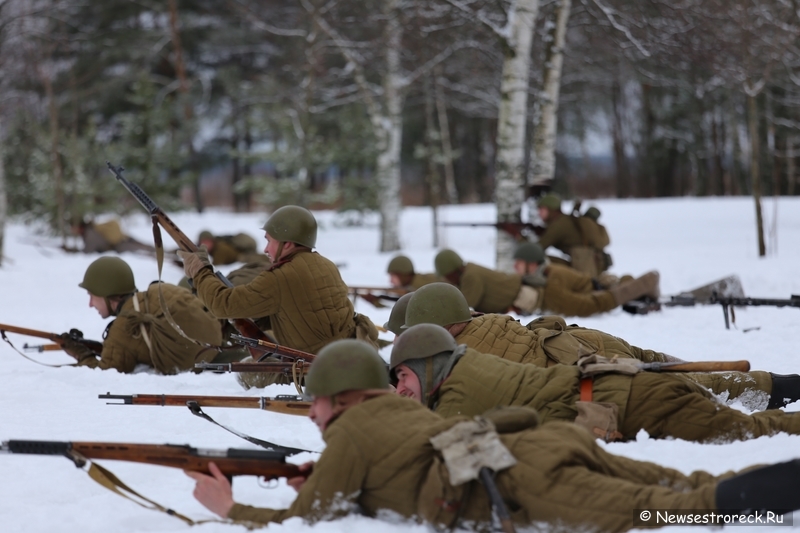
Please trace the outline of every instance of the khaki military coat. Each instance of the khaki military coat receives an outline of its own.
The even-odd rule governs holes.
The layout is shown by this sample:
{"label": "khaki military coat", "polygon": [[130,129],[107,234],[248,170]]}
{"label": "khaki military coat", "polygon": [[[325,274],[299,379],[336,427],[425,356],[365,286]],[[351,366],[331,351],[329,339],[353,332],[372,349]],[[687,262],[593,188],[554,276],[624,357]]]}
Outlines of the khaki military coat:
{"label": "khaki military coat", "polygon": [[[78,365],[104,369],[114,369],[124,373],[131,373],[138,364],[150,365],[163,374],[171,374],[192,369],[196,362],[210,361],[217,353],[213,350],[205,350],[203,346],[194,343],[180,335],[169,323],[160,305],[158,284],[150,284],[146,291],[137,293],[123,304],[116,319],[111,322],[107,328],[100,359],[90,357],[82,360]],[[172,318],[189,337],[205,344],[219,346],[222,341],[222,325],[187,289],[169,284],[161,284],[161,290]],[[142,333],[142,326],[147,333],[153,349],[148,347]],[[137,298],[140,311],[135,310],[132,298]]]}
{"label": "khaki military coat", "polygon": [[469,306],[477,311],[485,313],[504,313],[508,311],[519,294],[522,281],[522,277],[518,274],[500,272],[472,263],[466,263],[459,284],[459,288],[465,297]]}
{"label": "khaki military coat", "polygon": [[194,279],[197,295],[213,314],[219,318],[247,318],[268,317],[274,334],[279,343],[304,351],[315,353],[331,341],[355,337],[356,327],[353,305],[348,298],[348,290],[335,264],[315,252],[301,250],[283,259],[278,265],[257,275],[250,283],[232,288],[228,288],[214,276],[212,269],[202,269]]}
{"label": "khaki military coat", "polygon": [[592,282],[592,278],[569,267],[560,265],[550,264],[545,269],[546,285],[544,286],[540,308],[544,311],[566,316],[576,316],[585,317],[608,311],[618,306],[610,291],[595,291]]}
{"label": "khaki military coat", "polygon": [[412,291],[431,283],[440,282],[445,281],[433,272],[428,274],[414,274],[413,278],[409,284],[406,288]]}
{"label": "khaki military coat", "polygon": [[[567,324],[562,317],[548,316],[541,317],[524,326],[508,315],[486,314],[473,318],[455,338],[459,344],[464,344],[482,353],[490,354],[512,362],[531,364],[544,368],[559,364],[574,365],[581,356],[596,353],[608,358],[630,358],[645,362],[667,362],[671,360],[666,354],[633,346],[622,339],[604,332]],[[764,408],[772,390],[771,374],[761,371],[745,372],[687,373],[684,377],[700,384],[728,400],[739,399],[748,401],[748,406],[755,410]]]}
{"label": "khaki military coat", "polygon": [[[397,516],[448,526],[455,525],[457,512],[471,530],[490,531],[490,506],[484,487],[476,481],[454,488],[450,483],[440,457],[428,440],[466,418],[460,417],[445,420],[413,400],[388,394],[365,401],[349,409],[329,425],[323,435],[327,446],[289,509],[277,510],[235,504],[227,517],[257,523],[280,522],[296,515],[314,523],[358,512],[370,517]],[[501,440],[518,461],[516,465],[497,474],[496,483],[518,526],[535,525],[601,532],[621,532],[632,529],[633,509],[715,509],[714,495],[718,478],[704,472],[695,472],[688,476],[674,470],[609,454],[599,447],[587,432],[573,425],[554,423],[501,436]]]}
{"label": "khaki military coat", "polygon": [[[617,412],[617,426],[623,439],[633,439],[642,428],[653,438],[673,437],[696,442],[722,443],[784,432],[800,435],[800,413],[788,413],[777,410],[748,415],[718,403],[705,388],[680,376],[642,372],[631,376],[611,373],[595,376],[592,382],[592,401],[613,404]],[[468,349],[439,386],[432,401],[436,412],[446,418],[459,415],[470,416],[479,415],[497,407],[518,406],[536,409],[544,421],[573,421],[578,415],[577,403],[580,399],[580,373],[578,367],[561,365],[545,369],[504,360]]]}

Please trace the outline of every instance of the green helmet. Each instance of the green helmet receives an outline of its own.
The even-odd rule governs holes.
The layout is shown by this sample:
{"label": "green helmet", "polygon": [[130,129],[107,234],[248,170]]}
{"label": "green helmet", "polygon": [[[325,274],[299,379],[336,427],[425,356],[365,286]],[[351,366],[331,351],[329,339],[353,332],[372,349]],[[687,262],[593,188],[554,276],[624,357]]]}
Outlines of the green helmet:
{"label": "green helmet", "polygon": [[472,317],[467,301],[459,289],[449,283],[435,282],[424,286],[413,292],[406,310],[404,330],[419,324],[434,324],[441,326],[471,321]]}
{"label": "green helmet", "polygon": [[555,210],[561,210],[561,198],[557,195],[553,193],[549,193],[540,197],[537,201],[537,207],[543,207]]}
{"label": "green helmet", "polygon": [[588,208],[584,214],[584,216],[585,216],[597,222],[601,214],[600,210],[593,206]]}
{"label": "green helmet", "polygon": [[292,242],[312,249],[316,245],[317,231],[317,223],[312,213],[306,209],[298,206],[289,205],[277,209],[269,218],[262,228],[271,237],[281,242]]}
{"label": "green helmet", "polygon": [[454,338],[447,330],[440,326],[432,324],[418,324],[406,330],[402,336],[394,343],[390,360],[390,374],[398,366],[410,360],[423,359],[445,352],[453,352],[458,346]]}
{"label": "green helmet", "polygon": [[389,389],[388,375],[386,365],[375,348],[363,341],[352,339],[335,341],[325,346],[317,355],[305,379],[305,395],[312,397],[332,396],[348,390]]}
{"label": "green helmet", "polygon": [[524,242],[517,247],[512,258],[516,260],[521,260],[527,263],[535,263],[539,264],[544,262],[545,256],[543,249],[539,244],[530,242]]}
{"label": "green helmet", "polygon": [[106,298],[112,296],[128,294],[136,292],[133,273],[129,265],[119,257],[104,256],[99,258],[90,264],[85,273],[83,281],[79,286],[95,296]]}
{"label": "green helmet", "polygon": [[206,230],[205,230],[200,233],[198,240],[198,242],[201,242],[205,240],[213,240],[214,238],[213,234],[210,232]]}
{"label": "green helmet", "polygon": [[406,256],[402,255],[397,255],[389,263],[387,269],[387,273],[404,275],[408,274],[413,275],[414,271],[413,265],[410,259]]}
{"label": "green helmet", "polygon": [[437,274],[444,277],[464,266],[464,263],[461,257],[455,252],[448,249],[446,249],[439,252],[436,256],[434,261]]}
{"label": "green helmet", "polygon": [[389,319],[384,325],[383,327],[396,335],[399,335],[405,330],[401,329],[405,322],[405,317],[408,304],[414,293],[412,292],[404,295],[397,300],[391,311]]}

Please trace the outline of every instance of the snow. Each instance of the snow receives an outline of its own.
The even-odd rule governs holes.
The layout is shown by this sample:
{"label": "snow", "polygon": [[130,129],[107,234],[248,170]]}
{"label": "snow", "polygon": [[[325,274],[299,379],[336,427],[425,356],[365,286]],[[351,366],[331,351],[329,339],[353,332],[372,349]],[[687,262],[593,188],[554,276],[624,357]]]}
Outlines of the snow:
{"label": "snow", "polygon": [[[146,393],[238,395],[293,394],[292,386],[272,386],[264,390],[243,391],[229,374],[185,374],[169,377],[143,373],[133,375],[83,368],[47,368],[25,360],[0,342],[0,440],[25,439],[189,444],[204,448],[253,448],[250,444],[192,415],[183,408],[105,405],[96,395]],[[604,200],[595,202],[612,237],[613,273],[638,275],[655,268],[661,272],[662,292],[669,295],[736,272],[741,277],[747,296],[785,298],[800,292],[797,268],[800,258],[800,198],[779,199],[777,253],[758,259],[752,199],[742,198],[682,199],[652,200]],[[0,458],[4,474],[0,483],[0,529],[4,532],[184,532],[190,527],[172,517],[136,506],[103,489],[61,457],[6,455]],[[759,307],[737,312],[737,329],[726,330],[719,306],[672,308],[646,316],[632,316],[618,310],[593,318],[568,320],[617,335],[636,345],[663,351],[690,360],[749,359],[753,368],[788,374],[800,370],[795,351],[800,334],[799,309]],[[88,264],[98,257],[62,253],[56,240],[41,236],[31,227],[12,222],[6,229],[6,262],[0,270],[1,322],[59,333],[77,326],[90,339],[100,339],[106,323],[89,307],[86,292],[77,287]],[[652,440],[643,431],[634,442],[606,445],[611,452],[637,459],[655,461],[688,473],[698,468],[716,473],[798,457],[800,436],[780,435],[724,445],[702,445],[675,440]],[[383,286],[389,283],[384,269],[393,253],[376,253],[379,242],[378,219],[368,217],[365,227],[338,226],[336,213],[320,212],[319,252],[342,266],[343,279],[352,285]],[[196,519],[213,518],[192,496],[193,482],[178,470],[132,463],[101,461],[131,487],[164,505]],[[211,416],[246,433],[289,446],[321,451],[324,445],[315,426],[305,418],[244,409],[205,409]],[[405,208],[400,228],[404,249],[420,272],[433,270],[433,256],[430,209]],[[220,234],[247,231],[260,240],[265,214],[239,215],[213,212],[176,214],[173,218],[192,238],[207,227]],[[425,527],[354,516],[310,526],[297,519],[267,527],[266,531],[318,532],[427,531]],[[495,231],[490,228],[448,228],[442,233],[443,245],[456,249],[466,260],[493,267]],[[234,482],[234,496],[240,502],[273,507],[288,507],[295,493],[281,481],[263,489],[254,477],[240,477]],[[489,204],[441,208],[442,221],[493,221],[495,208]],[[158,276],[154,260],[126,253],[140,289]],[[144,214],[125,219],[125,230],[145,243],[153,240],[149,220]],[[389,311],[358,300],[356,308],[381,325],[388,319]],[[245,531],[241,526],[212,522],[198,527],[203,532]],[[59,351],[30,355],[47,363],[68,363],[71,359]],[[163,279],[175,283],[183,276],[179,268],[166,263]],[[37,343],[38,339],[9,335],[14,344]],[[765,212],[772,216],[774,199],[765,199]],[[291,459],[302,463],[315,455],[302,454]]]}

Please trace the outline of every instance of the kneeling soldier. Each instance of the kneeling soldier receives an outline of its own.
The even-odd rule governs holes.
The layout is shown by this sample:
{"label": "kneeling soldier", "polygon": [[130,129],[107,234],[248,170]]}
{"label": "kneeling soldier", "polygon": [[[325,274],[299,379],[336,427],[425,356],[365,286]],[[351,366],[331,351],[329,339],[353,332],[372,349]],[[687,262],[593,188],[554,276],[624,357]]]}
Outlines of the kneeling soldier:
{"label": "kneeling soldier", "polygon": [[[444,420],[417,402],[390,393],[384,362],[373,348],[358,341],[337,341],[321,350],[307,377],[307,391],[313,401],[309,416],[321,430],[326,447],[307,479],[297,478],[288,481],[299,494],[288,509],[278,510],[235,504],[229,480],[213,465],[211,476],[187,471],[197,482],[193,495],[205,506],[221,516],[251,523],[279,522],[297,516],[313,522],[355,514],[377,517],[386,512],[443,527],[470,526],[470,530],[490,530],[493,521],[486,488],[475,480],[453,482],[448,474],[448,449],[440,441],[460,430],[480,427],[505,454],[512,466],[497,466],[495,485],[511,513],[511,521],[521,526],[548,524],[565,529],[620,533],[634,527],[634,509],[701,509],[736,514],[764,509],[788,510],[800,508],[800,465],[795,461],[759,468],[740,475],[729,473],[719,477],[700,471],[687,475],[659,465],[612,455],[598,446],[587,432],[573,424],[553,423],[538,427],[535,412],[527,409],[498,410],[475,421],[462,416]],[[310,463],[300,468],[309,471]]]}
{"label": "kneeling soldier", "polygon": [[[701,386],[673,375],[643,372],[630,375],[609,370],[605,373],[587,377],[580,367],[559,365],[546,369],[511,362],[459,345],[444,328],[430,324],[421,324],[410,328],[398,338],[392,351],[390,367],[399,394],[416,399],[446,418],[457,415],[476,416],[496,407],[519,406],[537,409],[545,423],[552,420],[573,421],[584,426],[597,436],[606,440],[633,439],[642,428],[655,438],[672,437],[698,442],[719,443],[780,433],[800,434],[800,414],[773,410],[748,415],[720,404]],[[617,364],[619,372],[636,371],[632,365]]]}

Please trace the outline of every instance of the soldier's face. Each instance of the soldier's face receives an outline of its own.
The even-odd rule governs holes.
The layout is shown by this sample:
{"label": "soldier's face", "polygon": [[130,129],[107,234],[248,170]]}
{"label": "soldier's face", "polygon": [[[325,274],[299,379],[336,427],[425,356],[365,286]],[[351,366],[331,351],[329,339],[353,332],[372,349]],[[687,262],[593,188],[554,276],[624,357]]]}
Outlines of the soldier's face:
{"label": "soldier's face", "polygon": [[108,318],[110,315],[110,311],[106,303],[106,299],[89,293],[90,298],[89,302],[89,306],[96,309],[101,318]]}
{"label": "soldier's face", "polygon": [[396,391],[399,395],[415,399],[420,402],[422,402],[422,398],[421,385],[419,379],[415,373],[405,365],[399,365],[395,370],[395,375],[397,379]]}
{"label": "soldier's face", "polygon": [[333,414],[333,406],[331,401],[331,397],[314,397],[309,410],[309,418],[317,425],[321,432],[324,431]]}
{"label": "soldier's face", "polygon": [[538,212],[539,216],[544,222],[548,222],[550,217],[550,209],[546,207],[538,207]]}
{"label": "soldier's face", "polygon": [[276,262],[279,258],[277,256],[280,241],[272,238],[265,232],[265,237],[267,241],[267,244],[264,250],[264,253],[267,254],[272,262]]}

